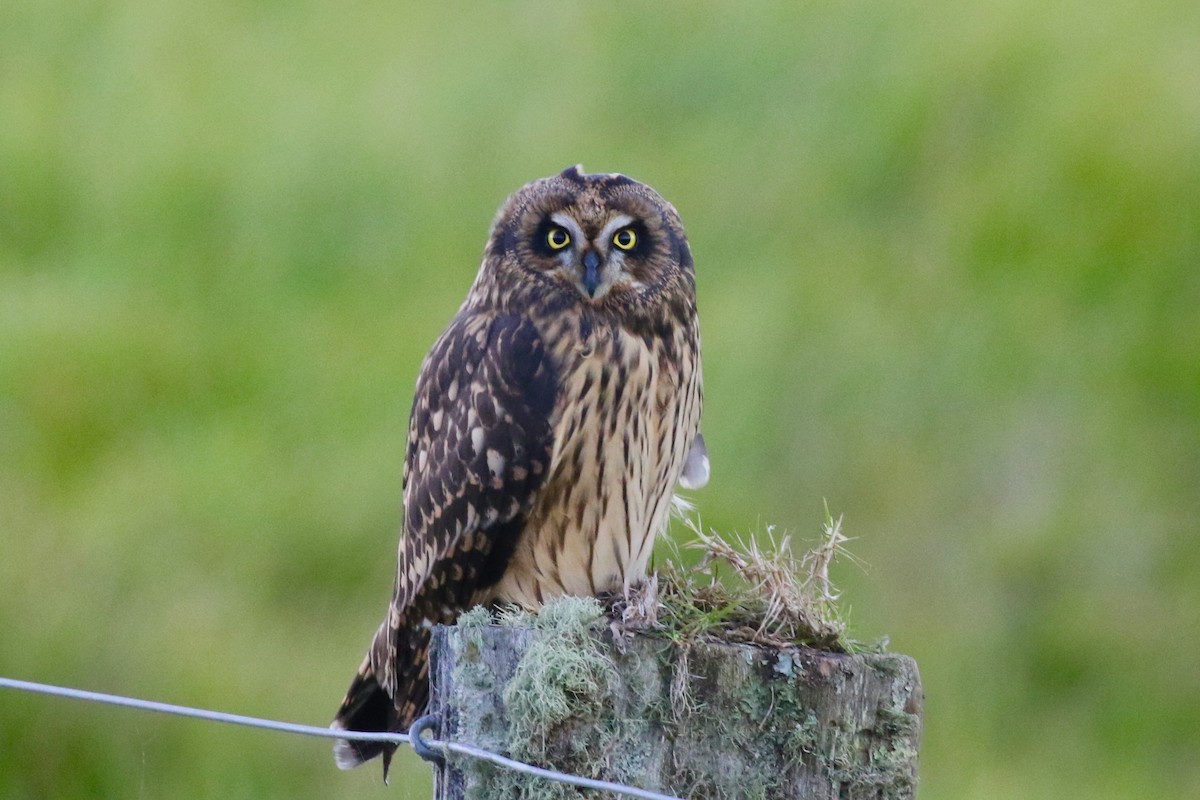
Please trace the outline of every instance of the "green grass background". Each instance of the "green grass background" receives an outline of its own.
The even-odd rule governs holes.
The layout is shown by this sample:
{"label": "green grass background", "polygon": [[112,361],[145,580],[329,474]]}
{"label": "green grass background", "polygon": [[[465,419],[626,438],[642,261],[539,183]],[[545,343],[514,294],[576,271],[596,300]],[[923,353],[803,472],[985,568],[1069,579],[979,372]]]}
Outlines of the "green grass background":
{"label": "green grass background", "polygon": [[[1200,789],[1200,6],[1193,2],[795,3],[435,4],[17,0],[0,4],[0,674],[316,724],[328,722],[383,611],[391,583],[407,410],[419,361],[472,282],[490,216],[511,189],[576,162],[651,182],[681,210],[697,262],[713,483],[695,496],[707,525],[740,532],[770,525],[815,535],[827,497],[866,569],[841,565],[854,633],[918,658],[928,692],[922,798],[1196,797]],[[326,743],[0,691],[0,797],[429,797],[428,769],[405,753],[388,789],[373,768],[338,773]]]}

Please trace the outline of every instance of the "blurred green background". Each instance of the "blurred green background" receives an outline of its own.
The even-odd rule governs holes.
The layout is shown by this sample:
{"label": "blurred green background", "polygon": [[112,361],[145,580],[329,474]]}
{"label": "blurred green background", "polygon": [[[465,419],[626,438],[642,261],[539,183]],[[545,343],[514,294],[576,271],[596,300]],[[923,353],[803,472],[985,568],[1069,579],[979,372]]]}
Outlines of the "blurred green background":
{"label": "blurred green background", "polygon": [[[622,171],[656,186],[683,214],[698,267],[713,483],[695,496],[706,524],[730,532],[776,524],[806,537],[817,533],[826,497],[866,567],[839,571],[857,637],[891,636],[892,648],[918,658],[928,693],[922,798],[1194,797],[1200,795],[1200,129],[1200,6],[1193,2],[836,3],[476,4],[64,2],[0,4],[0,674],[316,724],[329,720],[386,605],[394,562],[405,423],[418,363],[471,284],[491,216],[510,190],[579,161],[592,171]],[[386,789],[374,768],[337,772],[327,743],[0,691],[0,797],[429,797],[428,769],[407,753]]]}

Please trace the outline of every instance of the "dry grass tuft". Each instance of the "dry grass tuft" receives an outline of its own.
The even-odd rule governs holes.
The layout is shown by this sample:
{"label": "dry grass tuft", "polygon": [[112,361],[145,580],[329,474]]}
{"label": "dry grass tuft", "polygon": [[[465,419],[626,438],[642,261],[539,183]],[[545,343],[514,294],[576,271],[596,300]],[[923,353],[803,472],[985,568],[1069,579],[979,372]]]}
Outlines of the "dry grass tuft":
{"label": "dry grass tuft", "polygon": [[827,511],[821,538],[813,548],[798,557],[792,550],[790,537],[777,534],[773,525],[756,535],[723,536],[712,529],[705,530],[698,517],[684,516],[684,523],[697,537],[688,547],[702,551],[702,559],[691,569],[678,566],[679,559],[670,560],[643,584],[613,606],[623,625],[661,630],[682,642],[706,637],[776,646],[801,644],[836,651],[846,651],[845,626],[837,607],[840,593],[828,575],[832,563],[838,556],[847,556],[841,518],[834,519]]}

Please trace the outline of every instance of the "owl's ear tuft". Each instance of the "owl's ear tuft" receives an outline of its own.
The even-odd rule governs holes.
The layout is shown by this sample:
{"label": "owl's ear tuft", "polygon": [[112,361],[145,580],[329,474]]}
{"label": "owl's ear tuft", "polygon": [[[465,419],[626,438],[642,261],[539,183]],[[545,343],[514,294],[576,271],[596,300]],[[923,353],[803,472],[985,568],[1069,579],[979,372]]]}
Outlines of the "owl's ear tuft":
{"label": "owl's ear tuft", "polygon": [[561,178],[580,184],[584,184],[584,174],[582,164],[577,164],[564,169],[560,174]]}

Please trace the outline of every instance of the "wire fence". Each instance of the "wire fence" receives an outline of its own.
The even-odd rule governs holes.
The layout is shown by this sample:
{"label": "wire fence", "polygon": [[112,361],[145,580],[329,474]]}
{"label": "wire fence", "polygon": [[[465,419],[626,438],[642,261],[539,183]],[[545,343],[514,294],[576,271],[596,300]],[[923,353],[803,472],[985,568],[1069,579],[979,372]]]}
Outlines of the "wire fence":
{"label": "wire fence", "polygon": [[[171,715],[320,738],[412,744],[410,734],[351,731],[279,721],[71,688],[0,677],[0,688],[156,712]],[[489,762],[505,769],[575,787],[605,791],[621,796],[651,800],[682,800],[677,797],[626,785],[549,770],[509,758],[504,755],[466,744],[422,737],[424,747],[446,754],[450,753]]]}

